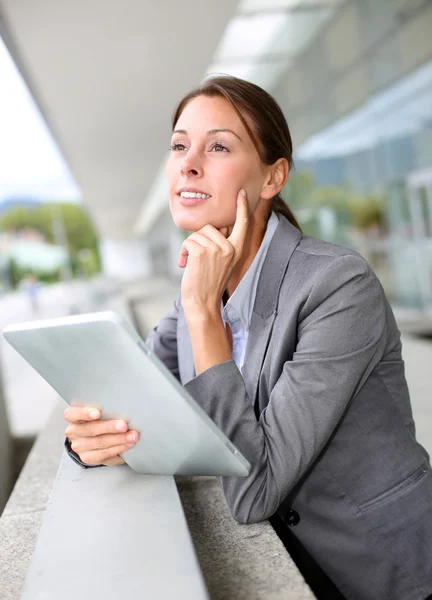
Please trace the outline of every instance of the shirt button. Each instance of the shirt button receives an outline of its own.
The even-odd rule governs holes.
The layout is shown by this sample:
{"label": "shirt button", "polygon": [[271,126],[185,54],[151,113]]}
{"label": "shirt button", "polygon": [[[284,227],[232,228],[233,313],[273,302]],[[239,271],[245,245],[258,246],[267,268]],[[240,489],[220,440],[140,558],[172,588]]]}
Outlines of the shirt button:
{"label": "shirt button", "polygon": [[300,521],[300,516],[297,512],[293,510],[289,510],[286,514],[283,519],[285,523],[289,526],[293,527],[297,525]]}

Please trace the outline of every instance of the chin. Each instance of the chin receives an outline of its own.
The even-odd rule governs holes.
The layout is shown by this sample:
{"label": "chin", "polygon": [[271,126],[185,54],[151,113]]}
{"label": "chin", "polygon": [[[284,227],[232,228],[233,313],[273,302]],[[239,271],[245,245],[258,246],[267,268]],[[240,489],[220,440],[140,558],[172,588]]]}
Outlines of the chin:
{"label": "chin", "polygon": [[188,208],[180,210],[176,209],[172,211],[172,216],[174,223],[178,229],[189,231],[198,231],[208,224],[212,225],[218,229],[232,225],[232,223],[227,223],[228,219],[220,215],[213,215],[208,212],[199,211],[195,209]]}

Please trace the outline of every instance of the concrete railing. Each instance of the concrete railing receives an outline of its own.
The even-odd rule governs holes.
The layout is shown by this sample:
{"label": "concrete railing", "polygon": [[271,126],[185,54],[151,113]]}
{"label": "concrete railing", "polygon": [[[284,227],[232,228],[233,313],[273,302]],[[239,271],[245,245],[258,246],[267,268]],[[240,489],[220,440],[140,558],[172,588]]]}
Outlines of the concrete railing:
{"label": "concrete railing", "polygon": [[12,482],[12,444],[6,408],[5,400],[3,394],[3,390],[1,368],[0,371],[0,514],[1,514],[9,495]]}
{"label": "concrete railing", "polygon": [[[217,479],[210,477],[168,477],[139,475],[127,466],[84,470],[63,454],[64,402],[60,401],[44,431],[39,435],[0,521],[0,597],[4,600],[76,600],[113,600],[131,595],[153,599],[220,599],[311,600],[313,596],[281,542],[268,522],[242,526],[232,519]],[[139,304],[138,318],[145,329],[153,322],[158,310],[163,311],[171,301],[158,285],[157,299],[151,294],[147,281],[144,299]],[[120,300],[111,299],[110,308],[124,312],[126,297]]]}

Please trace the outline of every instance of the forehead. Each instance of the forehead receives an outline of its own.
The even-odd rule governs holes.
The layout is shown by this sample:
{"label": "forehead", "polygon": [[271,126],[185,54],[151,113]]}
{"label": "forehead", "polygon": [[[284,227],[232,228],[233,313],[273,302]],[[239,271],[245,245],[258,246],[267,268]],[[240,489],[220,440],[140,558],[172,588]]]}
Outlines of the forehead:
{"label": "forehead", "polygon": [[188,102],[175,125],[175,129],[182,129],[193,132],[205,132],[213,129],[222,128],[232,129],[241,136],[248,133],[243,124],[236,111],[229,101],[221,97],[215,97],[199,96]]}

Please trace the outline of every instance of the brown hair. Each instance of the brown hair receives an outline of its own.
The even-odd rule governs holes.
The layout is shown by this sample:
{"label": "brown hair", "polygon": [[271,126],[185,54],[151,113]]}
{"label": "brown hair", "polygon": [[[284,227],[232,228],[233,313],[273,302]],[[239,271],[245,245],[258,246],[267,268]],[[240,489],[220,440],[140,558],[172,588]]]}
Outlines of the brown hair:
{"label": "brown hair", "polygon": [[[185,95],[180,101],[174,111],[172,119],[172,127],[173,131],[180,116],[188,102],[201,95],[212,97],[218,96],[227,99],[236,111],[247,131],[263,163],[270,166],[280,158],[286,158],[291,169],[293,164],[292,153],[292,141],[288,125],[280,107],[271,95],[255,84],[235,77],[223,75],[209,77],[202,84]],[[292,212],[279,193],[272,198],[272,210],[285,216],[291,224],[301,231],[300,227]],[[248,123],[248,117],[253,126],[254,132]]]}

